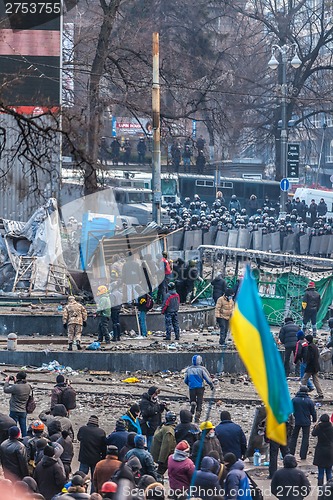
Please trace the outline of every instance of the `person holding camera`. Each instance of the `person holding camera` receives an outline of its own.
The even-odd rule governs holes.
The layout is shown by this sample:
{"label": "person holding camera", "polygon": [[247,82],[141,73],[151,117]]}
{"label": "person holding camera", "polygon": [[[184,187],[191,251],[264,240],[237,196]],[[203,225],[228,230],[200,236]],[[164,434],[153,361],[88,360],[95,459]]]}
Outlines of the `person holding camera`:
{"label": "person holding camera", "polygon": [[30,395],[32,391],[31,386],[26,382],[27,375],[25,371],[19,371],[16,376],[10,376],[6,377],[4,387],[4,394],[11,394],[10,403],[10,411],[9,416],[14,419],[16,423],[18,423],[21,430],[22,437],[25,437],[27,433],[26,416],[27,418],[27,403]]}
{"label": "person holding camera", "polygon": [[163,411],[167,409],[167,402],[160,402],[158,398],[160,391],[155,385],[149,388],[148,392],[143,394],[141,400],[139,404],[141,412],[142,418],[141,428],[144,436],[145,434],[147,441],[147,447],[149,451],[150,449],[154,434],[156,430],[161,424]]}

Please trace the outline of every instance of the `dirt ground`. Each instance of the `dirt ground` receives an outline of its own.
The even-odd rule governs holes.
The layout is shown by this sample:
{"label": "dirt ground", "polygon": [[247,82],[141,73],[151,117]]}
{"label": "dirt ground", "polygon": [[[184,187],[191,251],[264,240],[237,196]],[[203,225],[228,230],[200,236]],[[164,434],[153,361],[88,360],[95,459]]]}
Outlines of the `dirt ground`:
{"label": "dirt ground", "polygon": [[[173,372],[148,373],[144,371],[116,373],[80,371],[72,373],[69,366],[66,375],[70,379],[77,392],[77,408],[71,412],[70,416],[76,434],[80,426],[85,425],[90,415],[95,414],[99,417],[100,425],[108,434],[113,431],[116,420],[124,413],[131,403],[139,401],[142,394],[153,384],[161,388],[160,398],[167,401],[170,409],[177,413],[184,408],[189,409],[188,390],[183,381],[184,372]],[[256,407],[260,402],[252,384],[245,375],[217,375],[212,405],[207,405],[212,392],[207,389],[202,421],[205,417],[209,407],[209,419],[216,425],[219,421],[219,415],[222,409],[230,411],[233,420],[242,426],[247,437],[249,437]],[[37,402],[37,409],[33,415],[29,415],[28,420],[32,421],[41,412],[49,409],[50,393],[55,381],[57,372],[30,367],[24,367],[28,373],[28,378],[34,389],[34,395]],[[218,349],[218,336],[207,332],[187,332],[186,337],[176,349],[188,348],[207,351]],[[155,334],[145,339],[128,338],[119,344],[111,345],[110,349],[156,349],[156,341],[159,345],[158,349],[168,349],[168,344],[165,344],[159,335]],[[321,381],[326,398],[318,409],[318,413],[333,413],[333,388],[330,375],[326,375]],[[265,492],[265,498],[269,497],[268,467],[263,466],[254,469],[251,463],[247,461],[246,465],[255,479]],[[311,438],[308,459],[299,463],[308,475],[312,485],[316,486],[316,467],[312,466],[315,439]],[[66,348],[64,337],[63,344],[51,345],[52,339],[43,339],[47,343],[39,346],[20,345],[18,349],[47,349],[52,360],[52,353]],[[291,396],[299,389],[299,380],[291,377],[288,381]],[[14,373],[22,367],[1,366],[4,381],[5,374]],[[0,412],[8,413],[8,396],[4,395],[0,403]],[[73,470],[78,468],[77,458],[79,445],[75,441],[75,457],[73,463]],[[140,381],[136,383],[123,382],[128,377],[135,377]],[[321,330],[319,338],[322,344],[328,333]],[[315,488],[309,498],[318,498]],[[150,347],[155,341],[155,348]],[[231,340],[228,345],[232,348]],[[79,352],[72,354],[79,356]],[[206,353],[202,353],[204,360]],[[6,348],[3,344],[0,349]]]}

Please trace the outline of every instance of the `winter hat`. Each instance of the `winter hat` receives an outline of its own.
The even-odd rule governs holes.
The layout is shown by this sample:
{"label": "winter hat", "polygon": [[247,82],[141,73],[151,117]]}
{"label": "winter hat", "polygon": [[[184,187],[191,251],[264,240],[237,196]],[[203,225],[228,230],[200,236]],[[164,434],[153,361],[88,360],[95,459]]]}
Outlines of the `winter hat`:
{"label": "winter hat", "polygon": [[98,427],[99,425],[99,420],[97,416],[95,415],[91,415],[88,420],[88,425],[94,425]]}
{"label": "winter hat", "polygon": [[312,281],[311,280],[308,284],[308,288],[315,288],[316,286],[314,282]]}
{"label": "winter hat", "polygon": [[295,456],[290,454],[287,454],[283,459],[283,463],[285,468],[293,468],[297,467],[297,462]]}
{"label": "winter hat", "polygon": [[136,448],[144,448],[145,444],[145,439],[143,435],[137,434],[134,439],[134,444]]}
{"label": "winter hat", "polygon": [[133,415],[140,413],[140,406],[137,403],[133,404],[130,408],[129,412]]}
{"label": "winter hat", "polygon": [[18,380],[25,380],[27,377],[27,375],[25,371],[21,371],[17,373],[16,378]]}
{"label": "winter hat", "polygon": [[82,476],[78,475],[74,475],[71,481],[72,486],[84,486],[85,482],[85,480]]}
{"label": "winter hat", "polygon": [[321,415],[319,420],[322,422],[329,422],[329,415],[327,414],[323,414]]}
{"label": "winter hat", "polygon": [[158,387],[154,386],[153,386],[151,387],[150,387],[148,391],[148,395],[152,396],[157,390],[158,392]]}
{"label": "winter hat", "polygon": [[25,476],[22,481],[26,483],[31,491],[33,492],[37,492],[38,491],[38,487],[37,483],[32,477],[28,476]]}
{"label": "winter hat", "polygon": [[116,431],[126,431],[126,425],[124,420],[120,418],[116,421],[116,425],[115,427]]}
{"label": "winter hat", "polygon": [[313,336],[309,334],[310,335],[306,335],[305,338],[308,342],[309,343],[313,343]]}
{"label": "winter hat", "polygon": [[231,421],[231,417],[230,412],[226,411],[221,411],[220,417],[221,421],[227,421],[225,420]]}
{"label": "winter hat", "polygon": [[138,433],[133,432],[129,432],[128,436],[127,434],[127,439],[126,444],[132,448],[134,448],[135,445],[134,440],[134,439],[137,434]]}
{"label": "winter hat", "polygon": [[299,392],[308,393],[309,391],[308,387],[304,385],[301,385],[299,391]]}
{"label": "winter hat", "polygon": [[43,449],[47,446],[48,442],[46,438],[41,438],[36,441],[36,448],[40,450]]}
{"label": "winter hat", "polygon": [[47,444],[43,451],[45,456],[49,457],[53,457],[55,453],[55,450],[52,444]]}
{"label": "winter hat", "polygon": [[189,443],[185,440],[183,440],[179,442],[176,447],[177,450],[189,452],[190,451],[190,447]]}
{"label": "winter hat", "polygon": [[234,453],[229,452],[225,454],[224,459],[224,463],[229,464],[227,465],[231,466],[236,463],[237,459]]}
{"label": "winter hat", "polygon": [[300,329],[297,333],[297,338],[300,339],[305,337],[303,336],[305,336],[303,331],[301,330]]}
{"label": "winter hat", "polygon": [[14,439],[19,437],[20,433],[20,429],[16,426],[13,426],[8,429],[8,434],[10,439]]}
{"label": "winter hat", "polygon": [[138,485],[137,484],[139,491],[140,489],[144,490],[151,484],[155,483],[156,481],[156,479],[152,476],[148,474],[144,474],[139,480]]}
{"label": "winter hat", "polygon": [[180,419],[181,423],[188,423],[192,422],[192,419],[193,417],[190,411],[185,409],[180,411]]}
{"label": "winter hat", "polygon": [[117,455],[118,457],[118,447],[114,445],[109,445],[108,444],[106,453],[109,455]]}
{"label": "winter hat", "polygon": [[57,375],[56,379],[56,383],[59,384],[63,383],[65,382],[65,378],[62,374],[58,374],[60,375]]}

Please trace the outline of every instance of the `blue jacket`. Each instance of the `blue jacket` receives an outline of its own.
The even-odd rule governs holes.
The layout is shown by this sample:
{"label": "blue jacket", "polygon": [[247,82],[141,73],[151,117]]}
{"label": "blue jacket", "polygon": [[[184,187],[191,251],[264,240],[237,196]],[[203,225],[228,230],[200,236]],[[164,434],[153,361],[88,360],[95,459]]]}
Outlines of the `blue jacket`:
{"label": "blue jacket", "polygon": [[[201,470],[198,470],[195,477],[194,487],[195,489],[193,497],[199,497],[203,500],[217,496],[221,495],[220,489],[220,485],[218,477],[213,471],[215,468],[215,463],[213,458],[207,456],[202,459]],[[211,494],[213,489],[213,495]]]}
{"label": "blue jacket", "polygon": [[307,393],[303,392],[298,392],[292,400],[294,412],[295,422],[296,426],[311,426],[311,416],[314,423],[317,419],[316,409],[314,403]]}
{"label": "blue jacket", "polygon": [[243,456],[245,456],[247,445],[246,437],[242,429],[239,425],[235,423],[230,420],[223,420],[215,429],[215,433],[218,438],[220,442],[223,453],[223,455],[230,452],[235,454],[236,458],[239,459]]}
{"label": "blue jacket", "polygon": [[131,418],[131,415],[127,414],[131,412],[127,412],[126,414],[121,417],[121,419],[126,421],[127,429],[128,427],[128,432],[136,432],[136,433],[141,435],[142,433],[139,418]]}
{"label": "blue jacket", "polygon": [[246,475],[244,471],[244,464],[241,460],[237,460],[237,462],[231,466],[227,475],[225,482],[225,500],[233,500],[248,499],[250,500],[251,496],[248,477]]}
{"label": "blue jacket", "polygon": [[189,387],[189,389],[201,388],[204,387],[204,380],[211,387],[213,387],[213,383],[206,368],[198,364],[197,363],[198,356],[194,355],[192,359],[192,365],[187,368],[186,371],[184,381]]}
{"label": "blue jacket", "polygon": [[106,441],[107,446],[112,445],[117,446],[119,452],[126,444],[127,442],[128,431],[113,431],[107,436]]}

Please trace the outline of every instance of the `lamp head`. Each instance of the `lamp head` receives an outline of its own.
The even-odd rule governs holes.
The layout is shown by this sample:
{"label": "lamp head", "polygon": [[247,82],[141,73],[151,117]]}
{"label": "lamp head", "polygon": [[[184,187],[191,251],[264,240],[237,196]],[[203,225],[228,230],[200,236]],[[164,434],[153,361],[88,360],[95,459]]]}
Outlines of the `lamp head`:
{"label": "lamp head", "polygon": [[268,63],[269,68],[274,70],[278,68],[279,64],[279,63],[274,54],[275,53],[272,53],[271,58]]}
{"label": "lamp head", "polygon": [[296,69],[300,67],[302,63],[302,62],[296,53],[291,61],[291,66]]}

